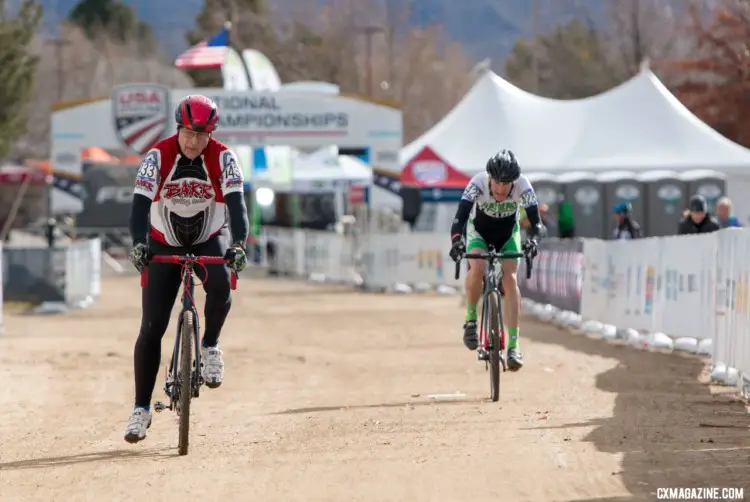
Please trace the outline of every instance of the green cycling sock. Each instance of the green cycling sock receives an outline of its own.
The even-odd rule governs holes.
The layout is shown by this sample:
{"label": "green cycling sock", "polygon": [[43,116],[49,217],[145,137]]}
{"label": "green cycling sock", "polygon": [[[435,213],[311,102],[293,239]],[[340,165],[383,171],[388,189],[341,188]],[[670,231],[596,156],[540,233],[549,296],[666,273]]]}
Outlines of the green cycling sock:
{"label": "green cycling sock", "polygon": [[518,349],[518,340],[520,328],[507,328],[509,338],[508,349]]}
{"label": "green cycling sock", "polygon": [[477,319],[477,304],[471,304],[467,303],[467,309],[465,319],[467,321],[476,321]]}

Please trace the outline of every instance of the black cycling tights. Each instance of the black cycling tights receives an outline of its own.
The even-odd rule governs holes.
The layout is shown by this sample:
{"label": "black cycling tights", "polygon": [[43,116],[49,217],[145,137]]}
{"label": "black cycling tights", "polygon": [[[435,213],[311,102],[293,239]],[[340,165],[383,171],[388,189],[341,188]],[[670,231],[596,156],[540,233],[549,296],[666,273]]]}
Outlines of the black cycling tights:
{"label": "black cycling tights", "polygon": [[[165,333],[170,321],[174,304],[181,287],[181,265],[158,263],[153,263],[148,266],[148,284],[142,291],[142,322],[134,353],[134,362],[136,393],[135,406],[149,406],[159,370],[162,338]],[[204,331],[203,340],[207,346],[213,346],[217,344],[220,333],[231,306],[230,276],[228,268],[224,265],[195,266],[194,271],[203,284],[206,295],[203,323]],[[154,254],[181,254],[192,253],[198,256],[224,256],[226,246],[222,237],[218,236],[190,248],[172,247],[151,241],[149,250]],[[208,271],[208,280],[204,277]]]}

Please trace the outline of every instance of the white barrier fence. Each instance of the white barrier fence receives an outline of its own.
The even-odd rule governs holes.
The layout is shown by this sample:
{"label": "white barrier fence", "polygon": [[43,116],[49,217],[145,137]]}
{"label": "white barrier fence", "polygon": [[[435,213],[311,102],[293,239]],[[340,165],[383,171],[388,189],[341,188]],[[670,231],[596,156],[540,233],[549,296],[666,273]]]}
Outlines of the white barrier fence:
{"label": "white barrier fence", "polygon": [[[0,291],[0,300],[27,302],[38,304],[33,313],[48,313],[63,312],[71,309],[84,308],[91,304],[101,293],[101,243],[99,239],[93,239],[73,242],[67,246],[53,249],[10,247],[0,248],[0,277],[3,291]],[[2,327],[2,308],[0,308],[0,330]]]}
{"label": "white barrier fence", "polygon": [[322,281],[352,284],[370,289],[386,290],[412,288],[436,288],[442,291],[453,291],[462,281],[454,280],[454,265],[448,254],[450,241],[445,234],[419,233],[351,235],[342,235],[331,232],[269,228],[264,231],[263,239],[264,245],[269,241],[274,244],[275,255],[266,257],[269,267],[279,273]]}
{"label": "white barrier fence", "polygon": [[[684,351],[713,356],[716,379],[746,388],[750,370],[750,232],[740,229],[727,229],[707,235],[666,237],[629,241],[583,240],[583,266],[566,268],[565,274],[579,275],[568,282],[581,284],[580,312],[562,312],[571,305],[548,305],[542,318],[565,317],[559,325],[573,319],[576,329],[586,324],[603,333],[602,338],[620,339],[638,347]],[[263,238],[275,243],[276,253],[268,264],[278,272],[314,280],[352,284],[369,289],[408,292],[414,289],[434,289],[447,293],[462,289],[463,278],[454,280],[454,264],[448,255],[449,239],[443,233],[377,234],[346,236],[328,232],[268,228]],[[538,264],[536,284],[548,298],[556,298],[553,291],[562,271]],[[573,249],[569,241],[558,241],[560,247]]]}
{"label": "white barrier fence", "polygon": [[584,267],[581,317],[622,328],[628,328],[650,332],[649,339],[640,342],[654,347],[712,354],[718,372],[726,374],[722,379],[745,386],[750,370],[750,248],[750,232],[739,229],[726,229],[719,232],[701,235],[654,238],[628,242],[584,240]]}
{"label": "white barrier fence", "polygon": [[65,270],[65,304],[69,307],[82,308],[87,306],[101,295],[101,280],[102,252],[100,238],[90,240],[73,242],[67,248]]}

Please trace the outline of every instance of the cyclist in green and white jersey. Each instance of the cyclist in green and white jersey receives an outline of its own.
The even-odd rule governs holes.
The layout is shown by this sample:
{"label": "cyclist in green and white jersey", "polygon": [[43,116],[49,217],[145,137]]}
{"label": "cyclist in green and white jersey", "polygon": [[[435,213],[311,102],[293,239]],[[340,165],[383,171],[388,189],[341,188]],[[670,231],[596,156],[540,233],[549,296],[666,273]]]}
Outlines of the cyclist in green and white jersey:
{"label": "cyclist in green and white jersey", "polygon": [[[464,252],[488,251],[488,244],[503,252],[514,253],[523,252],[532,259],[537,254],[538,240],[543,235],[545,230],[540,218],[537,199],[529,180],[523,175],[515,155],[509,150],[502,150],[487,161],[486,171],[473,176],[463,194],[451,230],[452,247],[450,255],[456,262]],[[524,365],[518,345],[520,308],[520,294],[517,282],[517,272],[520,259],[508,259],[503,262],[502,286],[505,293],[505,324],[508,336],[508,368],[516,372]],[[466,278],[467,308],[463,335],[464,343],[469,350],[476,350],[478,346],[477,321],[477,305],[482,292],[482,285],[486,264],[485,260],[469,260],[469,271]],[[527,241],[521,246],[519,211],[521,207],[525,210],[530,224]],[[466,228],[466,241],[463,237]]]}

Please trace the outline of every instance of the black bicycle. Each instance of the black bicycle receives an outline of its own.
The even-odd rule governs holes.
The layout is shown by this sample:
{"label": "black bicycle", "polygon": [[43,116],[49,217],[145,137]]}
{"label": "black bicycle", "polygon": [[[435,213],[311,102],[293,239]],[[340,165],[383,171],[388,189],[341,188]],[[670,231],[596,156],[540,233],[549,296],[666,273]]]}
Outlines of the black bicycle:
{"label": "black bicycle", "polygon": [[[188,255],[156,255],[150,258],[149,262],[178,264],[182,265],[182,292],[181,301],[182,305],[178,318],[176,338],[166,377],[165,392],[169,399],[169,406],[158,400],[154,405],[154,411],[160,412],[166,409],[176,412],[179,418],[179,433],[178,450],[180,455],[187,455],[189,440],[189,422],[191,399],[199,397],[201,387],[204,383],[201,371],[201,356],[199,334],[199,317],[194,298],[194,265],[222,265],[227,263],[226,258]],[[147,268],[141,273],[141,286],[146,287],[148,278]],[[236,273],[231,274],[231,289],[235,291],[237,278]]]}
{"label": "black bicycle", "polygon": [[491,399],[494,403],[499,400],[499,392],[501,365],[503,373],[507,368],[504,354],[505,348],[505,339],[501,303],[501,293],[498,287],[498,275],[502,275],[502,262],[499,268],[499,274],[496,270],[495,263],[507,259],[525,258],[527,278],[530,278],[532,269],[532,258],[525,253],[511,252],[513,253],[496,252],[491,245],[488,253],[464,253],[456,263],[455,276],[457,281],[459,277],[461,259],[482,259],[488,262],[483,279],[483,303],[481,311],[481,322],[479,328],[479,346],[477,352],[478,360],[485,362],[485,367],[490,369]]}

